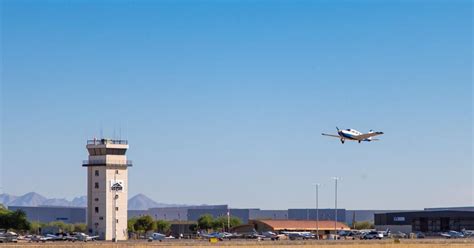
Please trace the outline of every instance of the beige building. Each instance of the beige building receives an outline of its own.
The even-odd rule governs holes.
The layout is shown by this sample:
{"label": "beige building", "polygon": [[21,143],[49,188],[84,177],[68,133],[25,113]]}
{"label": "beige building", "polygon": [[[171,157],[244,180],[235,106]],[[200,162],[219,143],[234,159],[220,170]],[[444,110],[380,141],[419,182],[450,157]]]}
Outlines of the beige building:
{"label": "beige building", "polygon": [[291,231],[308,232],[319,233],[321,238],[326,238],[326,235],[333,234],[335,233],[335,230],[340,231],[346,231],[351,229],[345,223],[323,220],[325,221],[303,220],[249,220],[249,225],[259,232],[270,231],[280,233],[286,231]]}
{"label": "beige building", "polygon": [[128,236],[127,229],[127,212],[128,208],[127,204],[128,194],[128,175],[127,168],[132,165],[131,161],[127,160],[126,152],[129,147],[127,140],[95,139],[87,141],[87,148],[89,155],[89,159],[83,162],[83,166],[87,168],[87,176],[88,180],[87,189],[87,220],[88,230],[90,235],[98,235],[100,240],[126,240]]}

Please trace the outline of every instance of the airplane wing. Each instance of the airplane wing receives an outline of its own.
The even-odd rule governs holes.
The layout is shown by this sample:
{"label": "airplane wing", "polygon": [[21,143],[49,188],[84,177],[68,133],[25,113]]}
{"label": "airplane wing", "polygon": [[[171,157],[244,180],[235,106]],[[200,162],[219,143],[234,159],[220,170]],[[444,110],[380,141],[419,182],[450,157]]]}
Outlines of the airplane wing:
{"label": "airplane wing", "polygon": [[362,140],[375,136],[385,134],[382,132],[373,132],[371,133],[363,134],[353,137],[358,140]]}
{"label": "airplane wing", "polygon": [[322,135],[327,136],[339,138],[341,137],[339,135],[335,135],[322,133]]}

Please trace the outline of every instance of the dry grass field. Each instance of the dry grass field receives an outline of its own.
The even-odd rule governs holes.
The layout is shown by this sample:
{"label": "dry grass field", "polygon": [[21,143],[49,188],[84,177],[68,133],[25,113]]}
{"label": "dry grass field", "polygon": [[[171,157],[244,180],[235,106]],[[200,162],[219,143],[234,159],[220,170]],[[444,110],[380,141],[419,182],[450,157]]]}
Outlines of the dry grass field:
{"label": "dry grass field", "polygon": [[452,240],[436,239],[428,240],[403,240],[399,243],[395,243],[393,240],[377,241],[288,241],[225,241],[212,244],[206,241],[179,241],[159,242],[133,241],[118,243],[116,244],[108,242],[91,242],[85,243],[81,242],[69,243],[64,242],[58,243],[29,243],[7,244],[0,244],[0,247],[17,248],[23,247],[28,248],[42,248],[49,247],[58,248],[62,247],[69,248],[124,248],[129,247],[136,248],[159,247],[192,247],[209,248],[218,246],[227,248],[240,247],[266,248],[270,247],[287,248],[291,248],[295,247],[300,248],[310,247],[327,248],[372,248],[376,247],[391,248],[400,248],[404,247],[411,248],[427,248],[456,247],[474,247],[474,239]]}

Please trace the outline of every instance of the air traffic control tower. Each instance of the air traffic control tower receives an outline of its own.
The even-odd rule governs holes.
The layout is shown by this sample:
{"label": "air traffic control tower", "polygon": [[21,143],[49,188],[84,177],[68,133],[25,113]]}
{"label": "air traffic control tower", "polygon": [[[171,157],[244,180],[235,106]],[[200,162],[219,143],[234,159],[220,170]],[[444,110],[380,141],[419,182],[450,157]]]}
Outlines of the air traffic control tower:
{"label": "air traffic control tower", "polygon": [[129,147],[127,140],[101,139],[87,140],[87,148],[89,155],[89,159],[83,162],[83,167],[87,167],[87,223],[89,235],[96,235],[103,240],[126,240],[128,236],[127,230],[128,188],[128,167],[132,166],[132,162],[126,159],[126,152]]}

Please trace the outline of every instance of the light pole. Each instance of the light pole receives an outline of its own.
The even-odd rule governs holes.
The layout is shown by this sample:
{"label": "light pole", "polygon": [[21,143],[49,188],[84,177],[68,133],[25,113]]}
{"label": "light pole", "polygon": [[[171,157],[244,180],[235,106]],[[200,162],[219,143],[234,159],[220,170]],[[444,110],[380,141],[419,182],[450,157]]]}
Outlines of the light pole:
{"label": "light pole", "polygon": [[333,178],[335,181],[335,220],[334,224],[335,230],[335,240],[337,240],[337,192],[338,180],[339,180],[341,179],[337,177],[333,177]]}
{"label": "light pole", "polygon": [[230,210],[228,207],[227,212],[227,232],[229,232],[230,228]]}
{"label": "light pole", "polygon": [[318,196],[319,186],[321,186],[321,184],[315,183],[314,186],[315,184],[316,194],[316,233],[318,241],[319,239],[319,214],[318,199],[319,197]]}

